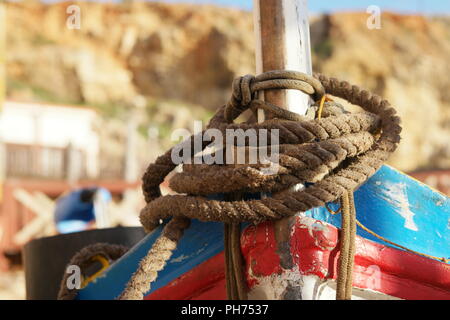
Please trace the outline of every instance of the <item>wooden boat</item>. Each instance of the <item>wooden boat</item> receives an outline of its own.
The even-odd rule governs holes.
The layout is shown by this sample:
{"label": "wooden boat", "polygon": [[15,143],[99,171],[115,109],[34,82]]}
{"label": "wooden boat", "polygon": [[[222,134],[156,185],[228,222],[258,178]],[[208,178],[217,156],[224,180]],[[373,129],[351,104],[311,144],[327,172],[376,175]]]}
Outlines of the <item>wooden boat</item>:
{"label": "wooden boat", "polygon": [[[339,254],[338,238],[340,219],[325,208],[321,207],[297,214],[294,218],[277,222],[267,222],[257,225],[244,225],[241,234],[241,249],[244,257],[246,277],[250,299],[335,299],[337,262]],[[425,185],[388,166],[384,166],[355,193],[357,217],[368,229],[385,238],[409,249],[431,256],[450,258],[450,199]],[[406,251],[383,241],[362,229],[358,229],[356,244],[353,289],[353,299],[450,299],[450,265],[445,261],[441,261]],[[145,299],[226,299],[223,230],[221,223],[193,221],[167,265],[145,295]],[[264,38],[257,36],[258,68],[257,72],[287,68],[311,73],[308,23],[305,0],[261,0],[255,2],[257,34],[265,34]],[[78,292],[77,299],[114,299],[120,295],[141,260],[161,233],[162,226],[147,236],[85,287]],[[303,113],[307,110],[308,101],[302,97],[286,92],[283,100],[291,111]],[[273,19],[273,15],[280,15],[285,19]],[[288,102],[294,100],[297,104],[291,107]],[[272,103],[279,98],[271,96]]]}
{"label": "wooden boat", "polygon": [[[247,224],[242,230],[241,243],[246,265],[246,273],[250,299],[334,299],[336,285],[335,281],[338,252],[338,229],[341,221],[322,207],[298,215],[288,231],[290,237],[286,243],[277,236],[276,223],[268,222],[256,226]],[[450,198],[388,166],[385,166],[355,193],[358,219],[368,228],[380,235],[410,249],[435,256],[450,257]],[[356,244],[353,299],[450,299],[450,264],[417,255],[397,248],[386,243],[359,228]],[[194,221],[168,263],[146,294],[145,299],[226,299],[223,245],[223,226],[219,223]],[[161,227],[147,236],[99,277],[79,292],[78,299],[113,299],[120,295],[130,277],[161,231]]]}

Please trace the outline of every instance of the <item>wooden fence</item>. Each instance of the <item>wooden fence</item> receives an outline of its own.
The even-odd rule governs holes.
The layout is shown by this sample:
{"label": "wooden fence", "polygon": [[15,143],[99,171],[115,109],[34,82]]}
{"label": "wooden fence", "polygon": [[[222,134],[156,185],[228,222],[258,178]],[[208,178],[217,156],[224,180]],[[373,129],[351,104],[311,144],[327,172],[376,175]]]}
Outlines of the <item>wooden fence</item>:
{"label": "wooden fence", "polygon": [[80,150],[76,150],[69,147],[65,148],[48,147],[28,145],[12,144],[6,144],[5,147],[6,160],[5,167],[7,178],[34,178],[57,179],[66,179],[69,171],[70,161],[72,161],[76,164],[75,168],[77,177],[86,178],[86,155]]}

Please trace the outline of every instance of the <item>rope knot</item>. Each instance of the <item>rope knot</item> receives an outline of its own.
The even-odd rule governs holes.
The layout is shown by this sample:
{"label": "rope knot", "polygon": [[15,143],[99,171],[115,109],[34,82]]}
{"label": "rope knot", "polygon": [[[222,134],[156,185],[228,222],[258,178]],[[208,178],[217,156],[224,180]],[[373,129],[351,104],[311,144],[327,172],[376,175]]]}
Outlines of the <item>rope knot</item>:
{"label": "rope knot", "polygon": [[277,89],[289,89],[298,90],[312,96],[315,101],[320,100],[325,94],[325,90],[321,82],[315,78],[309,75],[300,72],[284,70],[277,70],[263,73],[257,76],[247,75],[237,78],[233,81],[231,97],[225,108],[224,113],[225,119],[230,123],[235,119],[243,112],[248,109],[254,109],[261,108],[273,113],[278,117],[288,120],[301,120],[296,114],[285,110],[277,106],[258,99],[254,99],[255,95],[258,91]]}
{"label": "rope knot", "polygon": [[228,122],[231,122],[243,112],[248,109],[250,104],[252,100],[253,94],[251,87],[252,82],[256,78],[252,75],[246,75],[241,77],[234,79],[232,86],[232,94],[230,99],[227,104],[225,111],[225,117]]}
{"label": "rope knot", "polygon": [[252,90],[251,89],[251,84],[255,78],[253,75],[246,75],[237,79],[239,79],[239,84],[235,83],[234,83],[233,87],[233,91],[239,94],[240,94],[241,100],[241,106],[245,106],[249,105],[252,100],[253,94]]}

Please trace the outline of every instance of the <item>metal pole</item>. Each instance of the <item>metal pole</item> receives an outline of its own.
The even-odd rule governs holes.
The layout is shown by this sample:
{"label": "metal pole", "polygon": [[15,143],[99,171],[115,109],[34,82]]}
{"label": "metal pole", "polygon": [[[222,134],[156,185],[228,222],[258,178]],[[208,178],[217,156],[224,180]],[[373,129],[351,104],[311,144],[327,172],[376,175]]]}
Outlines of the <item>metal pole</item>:
{"label": "metal pole", "polygon": [[[309,25],[307,5],[307,0],[254,0],[254,20],[256,43],[256,58],[257,74],[272,70],[290,70],[303,72],[312,75],[312,69]],[[309,96],[301,92],[292,90],[272,90],[265,92],[264,97],[260,97],[271,103],[297,113],[305,115],[312,101]],[[293,218],[286,218],[278,221],[273,224],[281,267],[286,270],[290,270],[294,267],[289,247],[290,230]],[[258,122],[264,121],[265,117],[262,110],[258,110]]]}
{"label": "metal pole", "polygon": [[[257,74],[272,70],[291,70],[303,72],[312,75],[311,53],[307,4],[307,0],[254,0],[254,19],[256,43],[256,58]],[[294,112],[304,115],[310,105],[310,97],[301,92],[292,90],[272,90],[265,92],[265,100]]]}

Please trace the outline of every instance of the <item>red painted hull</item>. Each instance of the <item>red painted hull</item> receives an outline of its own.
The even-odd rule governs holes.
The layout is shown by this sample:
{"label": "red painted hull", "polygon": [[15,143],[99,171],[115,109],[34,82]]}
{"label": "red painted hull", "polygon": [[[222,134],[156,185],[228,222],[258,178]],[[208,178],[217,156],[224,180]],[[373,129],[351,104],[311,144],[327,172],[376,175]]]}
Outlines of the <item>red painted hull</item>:
{"label": "red painted hull", "polygon": [[[257,286],[260,279],[274,275],[281,275],[285,270],[281,266],[291,263],[291,268],[302,275],[315,276],[321,279],[336,279],[336,271],[339,254],[338,235],[338,229],[330,225],[316,220],[314,224],[305,224],[301,217],[298,217],[294,226],[291,227],[291,234],[289,246],[292,259],[287,262],[280,259],[273,223],[263,223],[258,228],[251,226],[246,228],[241,237],[242,249],[245,258],[247,269],[247,280],[250,290]],[[357,236],[353,287],[364,289],[368,289],[391,296],[408,300],[429,299],[450,300],[450,265],[379,244]],[[220,253],[170,283],[164,287],[148,295],[145,299],[226,299],[224,260],[224,254]],[[372,281],[376,271],[376,281]]]}

